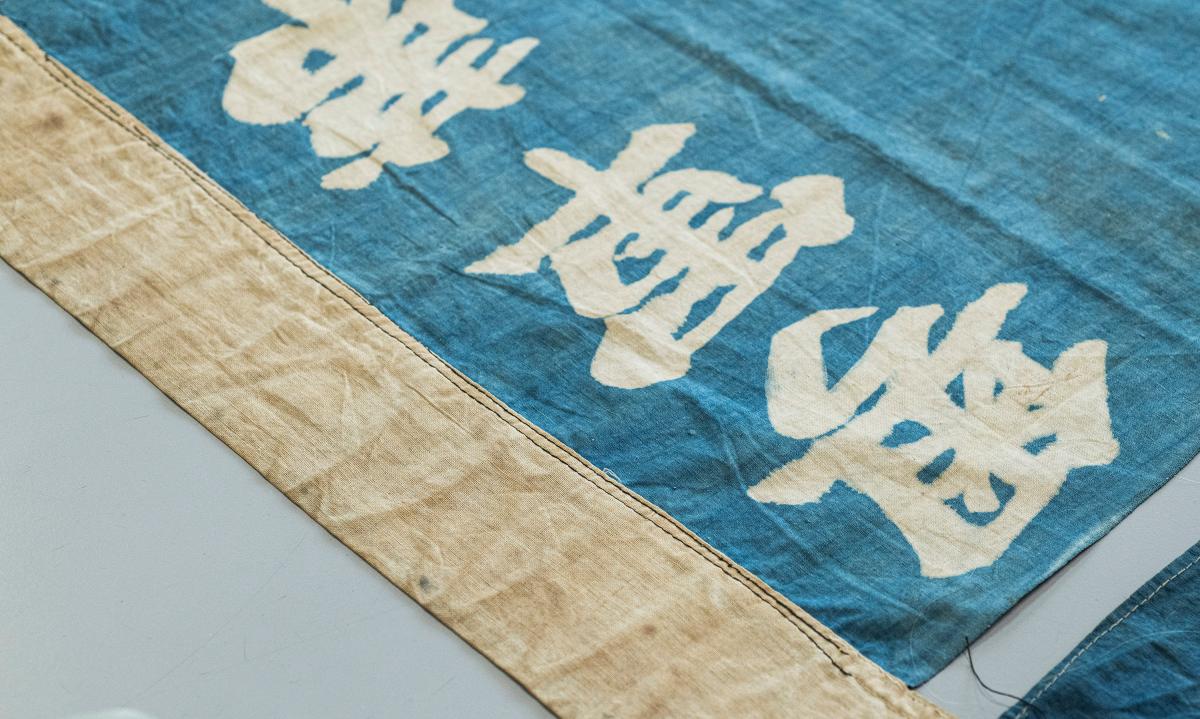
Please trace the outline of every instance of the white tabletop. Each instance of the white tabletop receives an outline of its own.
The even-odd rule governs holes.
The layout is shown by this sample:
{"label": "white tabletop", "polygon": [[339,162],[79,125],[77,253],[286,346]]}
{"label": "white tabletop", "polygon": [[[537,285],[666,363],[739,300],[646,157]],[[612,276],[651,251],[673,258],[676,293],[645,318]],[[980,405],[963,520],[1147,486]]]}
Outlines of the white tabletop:
{"label": "white tabletop", "polygon": [[[411,717],[541,717],[548,713],[521,688],[340,544],[75,321],[6,265],[0,263],[0,714],[17,719],[95,719]],[[973,649],[977,669],[990,686],[1021,695],[1136,588],[1200,538],[1200,463],[1195,462],[1123,523],[1008,614]],[[1009,703],[980,689],[961,658],[921,689],[923,693],[962,717],[996,717]]]}

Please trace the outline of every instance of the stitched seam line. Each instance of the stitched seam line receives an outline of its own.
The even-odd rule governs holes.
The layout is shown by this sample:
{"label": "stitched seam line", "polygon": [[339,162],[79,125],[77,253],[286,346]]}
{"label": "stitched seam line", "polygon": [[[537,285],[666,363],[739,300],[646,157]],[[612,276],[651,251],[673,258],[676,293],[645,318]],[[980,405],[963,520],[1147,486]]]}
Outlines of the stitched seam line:
{"label": "stitched seam line", "polygon": [[1023,719],[1029,711],[1030,705],[1034,704],[1048,690],[1095,644],[1150,601],[1171,582],[1200,562],[1200,554],[1160,584],[1148,595],[1131,608],[1122,616],[1094,637],[1074,655],[1028,703],[1017,716],[1016,719]]}
{"label": "stitched seam line", "polygon": [[[587,482],[636,513],[747,589],[791,624],[843,675],[854,680],[865,692],[898,709],[892,699],[900,698],[910,703],[912,698],[894,677],[881,671],[881,675],[899,691],[883,693],[843,666],[810,632],[814,633],[834,647],[842,657],[850,661],[857,659],[837,641],[827,635],[827,631],[773,596],[770,590],[742,568],[704,543],[662,510],[607,475],[595,470],[568,450],[557,439],[501,403],[488,392],[419,343],[414,349],[408,337],[388,328],[326,283],[331,281],[352,294],[377,313],[373,305],[271,227],[196,168],[177,157],[173,149],[128,122],[120,110],[111,106],[109,101],[44,52],[36,54],[1,28],[0,36],[29,58],[53,80],[118,126],[136,137],[181,171],[188,180],[301,274],[320,285],[387,336],[397,342],[465,394],[527,439],[536,447],[558,461]],[[278,238],[269,237],[228,206],[227,201],[233,201]],[[302,256],[327,279],[314,276],[275,242],[282,241],[288,249]],[[530,431],[553,446],[547,447],[529,435]],[[221,194],[217,195],[208,186],[211,182]]]}

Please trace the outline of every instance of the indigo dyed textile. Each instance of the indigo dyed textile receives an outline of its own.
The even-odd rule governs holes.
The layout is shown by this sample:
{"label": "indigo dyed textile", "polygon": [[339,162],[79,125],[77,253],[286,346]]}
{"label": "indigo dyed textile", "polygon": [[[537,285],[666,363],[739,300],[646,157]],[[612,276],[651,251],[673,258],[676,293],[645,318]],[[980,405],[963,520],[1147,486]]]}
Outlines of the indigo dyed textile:
{"label": "indigo dyed textile", "polygon": [[219,0],[5,0],[0,7],[47,50],[134,114],[391,319],[518,411],[611,473],[911,684],[927,679],[1030,589],[1105,532],[1194,456],[1200,446],[1200,178],[1199,5],[1181,0],[1120,5],[1095,1],[946,3],[629,0],[595,3],[512,0]]}
{"label": "indigo dyed textile", "polygon": [[1200,584],[1200,544],[1196,545],[1172,562],[1124,602],[1024,697],[1025,702],[1010,709],[1005,716],[1011,719],[1023,719],[1027,716],[1086,718],[1104,716],[1146,718],[1200,716]]}

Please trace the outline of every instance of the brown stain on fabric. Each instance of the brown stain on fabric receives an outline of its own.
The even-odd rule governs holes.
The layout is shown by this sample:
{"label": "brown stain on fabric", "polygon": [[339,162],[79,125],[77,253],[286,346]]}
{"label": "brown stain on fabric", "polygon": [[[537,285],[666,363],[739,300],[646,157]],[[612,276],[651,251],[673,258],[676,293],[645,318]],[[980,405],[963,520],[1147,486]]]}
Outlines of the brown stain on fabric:
{"label": "brown stain on fabric", "polygon": [[66,126],[66,120],[61,114],[52,112],[37,121],[36,126],[38,130],[49,132],[61,130]]}

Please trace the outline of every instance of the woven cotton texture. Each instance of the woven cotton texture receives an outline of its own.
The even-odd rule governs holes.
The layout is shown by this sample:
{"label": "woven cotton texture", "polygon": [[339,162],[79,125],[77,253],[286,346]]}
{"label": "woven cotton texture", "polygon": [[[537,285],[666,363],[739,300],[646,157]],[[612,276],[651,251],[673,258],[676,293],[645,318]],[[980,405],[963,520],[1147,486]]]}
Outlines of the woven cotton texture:
{"label": "woven cotton texture", "polygon": [[[589,3],[522,0],[232,0],[205,2],[7,0],[4,10],[49,52],[124,107],[403,330],[544,430],[662,510],[909,684],[925,681],[1039,582],[1103,534],[1194,456],[1200,444],[1198,138],[1200,10],[1195,2],[942,3],[647,0]],[[546,518],[548,539],[564,529]]]}

